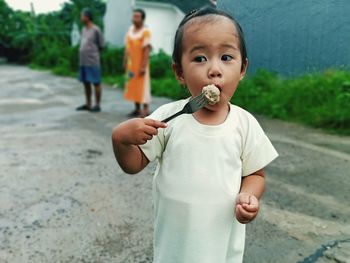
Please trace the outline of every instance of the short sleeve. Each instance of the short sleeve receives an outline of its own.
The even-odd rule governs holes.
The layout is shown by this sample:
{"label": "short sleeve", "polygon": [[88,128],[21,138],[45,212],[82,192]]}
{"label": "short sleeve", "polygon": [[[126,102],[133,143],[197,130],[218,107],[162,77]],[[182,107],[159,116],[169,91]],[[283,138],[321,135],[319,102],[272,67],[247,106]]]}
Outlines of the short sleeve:
{"label": "short sleeve", "polygon": [[[164,129],[160,128],[158,130],[158,134],[155,136],[145,144],[139,146],[142,151],[145,155],[149,161],[153,161],[162,157],[163,152],[165,148],[165,140]],[[149,116],[147,118],[153,119],[155,120],[159,120],[163,119],[162,108],[160,108],[154,112]]]}
{"label": "short sleeve", "polygon": [[151,34],[150,30],[146,29],[145,28],[143,35],[142,46],[144,47],[151,46]]}
{"label": "short sleeve", "polygon": [[245,133],[242,153],[241,157],[242,161],[242,175],[245,176],[249,175],[265,167],[276,158],[277,158],[278,154],[268,137],[266,135],[256,119],[252,115],[248,115],[248,121]]}

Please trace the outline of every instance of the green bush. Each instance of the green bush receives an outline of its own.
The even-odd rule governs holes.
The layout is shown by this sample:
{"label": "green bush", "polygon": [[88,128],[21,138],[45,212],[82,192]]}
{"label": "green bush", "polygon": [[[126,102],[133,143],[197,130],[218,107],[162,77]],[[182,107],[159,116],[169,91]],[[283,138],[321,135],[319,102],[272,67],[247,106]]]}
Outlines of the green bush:
{"label": "green bush", "polygon": [[316,127],[337,130],[350,135],[350,91],[347,84],[350,78],[350,72],[335,70],[329,70],[323,73],[307,74],[303,76],[292,78],[283,78],[271,73],[264,71],[260,71],[254,76],[243,81],[238,88],[232,100],[232,102],[245,108],[250,111],[280,119],[296,121]]}
{"label": "green bush", "polygon": [[151,81],[152,90],[152,94],[158,96],[162,96],[177,100],[178,99],[182,99],[188,97],[189,95],[187,88],[183,87],[180,85],[178,83],[174,78],[175,77],[168,77],[166,78],[159,79],[153,78]]}
{"label": "green bush", "polygon": [[[44,47],[39,51],[33,54],[32,64],[41,67],[51,68],[55,74],[64,75],[68,75],[70,76],[77,73],[79,68],[79,47],[62,46],[57,43],[55,43],[50,46]],[[122,62],[124,51],[124,49],[120,48],[105,48],[101,53],[101,60],[102,74],[107,76],[120,75],[124,73]]]}
{"label": "green bush", "polygon": [[157,79],[172,76],[173,74],[171,67],[172,61],[171,57],[165,53],[163,52],[165,51],[160,50],[160,52],[156,54],[151,56],[150,61],[150,65],[151,75],[152,77]]}
{"label": "green bush", "polygon": [[124,74],[123,64],[124,48],[115,48],[105,47],[101,53],[101,60],[102,66],[101,64],[102,70],[102,74],[107,76],[112,75],[119,75]]}
{"label": "green bush", "polygon": [[61,46],[56,43],[51,44],[53,45],[42,47],[41,51],[38,49],[33,53],[32,64],[37,67],[51,68],[55,74],[72,76],[74,73],[76,76],[78,69],[78,47],[65,46]]}

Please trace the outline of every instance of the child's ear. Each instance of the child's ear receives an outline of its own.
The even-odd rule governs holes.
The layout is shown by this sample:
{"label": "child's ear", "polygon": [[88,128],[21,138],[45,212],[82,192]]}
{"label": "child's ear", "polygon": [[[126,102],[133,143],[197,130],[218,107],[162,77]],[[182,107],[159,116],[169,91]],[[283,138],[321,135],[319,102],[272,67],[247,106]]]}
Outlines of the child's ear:
{"label": "child's ear", "polygon": [[182,69],[181,66],[177,65],[176,63],[172,63],[172,68],[174,73],[176,77],[176,78],[181,85],[185,85],[185,82]]}
{"label": "child's ear", "polygon": [[241,76],[240,79],[241,80],[243,79],[246,73],[248,66],[248,59],[246,58],[244,62],[242,62]]}

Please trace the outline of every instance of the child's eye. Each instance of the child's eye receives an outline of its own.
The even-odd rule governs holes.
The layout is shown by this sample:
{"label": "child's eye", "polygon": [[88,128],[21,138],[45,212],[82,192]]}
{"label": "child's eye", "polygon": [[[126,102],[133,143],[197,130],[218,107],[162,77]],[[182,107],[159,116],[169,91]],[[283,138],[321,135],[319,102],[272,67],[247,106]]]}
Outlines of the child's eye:
{"label": "child's eye", "polygon": [[207,59],[203,56],[198,56],[194,58],[195,63],[196,62],[200,62],[199,63],[207,61]]}
{"label": "child's eye", "polygon": [[221,60],[226,61],[230,61],[234,58],[232,56],[228,55],[223,55],[221,58]]}

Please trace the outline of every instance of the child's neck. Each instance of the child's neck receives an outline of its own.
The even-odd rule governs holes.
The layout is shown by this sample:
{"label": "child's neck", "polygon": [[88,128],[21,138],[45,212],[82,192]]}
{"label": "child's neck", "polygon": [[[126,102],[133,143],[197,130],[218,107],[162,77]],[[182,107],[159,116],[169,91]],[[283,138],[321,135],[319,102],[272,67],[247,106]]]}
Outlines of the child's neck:
{"label": "child's neck", "polygon": [[206,125],[218,125],[224,123],[229,113],[230,109],[229,103],[225,106],[221,107],[215,111],[210,109],[204,108],[198,111],[193,114],[194,118],[199,122]]}

